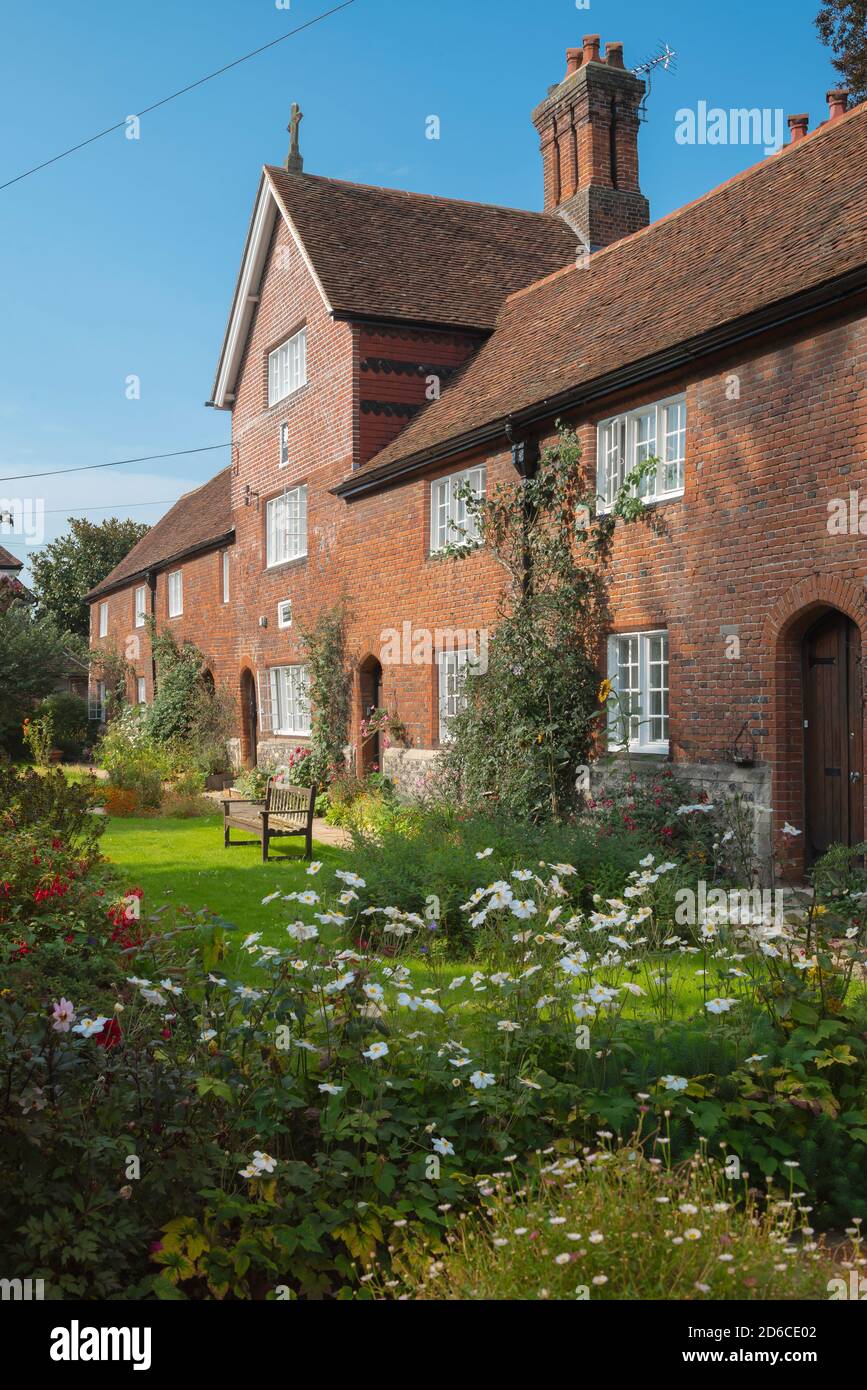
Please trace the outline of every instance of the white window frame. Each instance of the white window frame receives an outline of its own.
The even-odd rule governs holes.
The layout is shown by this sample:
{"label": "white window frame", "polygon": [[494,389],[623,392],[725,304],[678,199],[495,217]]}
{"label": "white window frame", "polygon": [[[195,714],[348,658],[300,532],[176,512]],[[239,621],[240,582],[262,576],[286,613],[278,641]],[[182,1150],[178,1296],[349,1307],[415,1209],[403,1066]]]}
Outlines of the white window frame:
{"label": "white window frame", "polygon": [[478,660],[477,654],[467,649],[451,649],[437,652],[438,684],[439,733],[439,743],[445,744],[451,741],[449,726],[456,714],[465,707],[466,701],[464,686],[467,668]]}
{"label": "white window frame", "polygon": [[134,592],[134,626],[137,628],[144,627],[146,622],[147,606],[147,585],[137,586]]}
{"label": "white window frame", "polygon": [[277,624],[279,629],[284,630],[292,627],[292,603],[291,599],[285,599],[277,603]]}
{"label": "white window frame", "polygon": [[230,601],[230,554],[228,549],[221,552],[222,604],[227,605]]}
{"label": "white window frame", "polygon": [[104,680],[97,680],[92,682],[88,697],[88,719],[102,724],[105,718],[106,684]]}
{"label": "white window frame", "polygon": [[108,626],[109,608],[108,601],[103,601],[99,603],[98,619],[98,636],[100,639],[108,636]]}
{"label": "white window frame", "polygon": [[266,502],[266,567],[271,568],[307,556],[307,485],[302,485],[285,491]]}
{"label": "white window frame", "polygon": [[[630,753],[668,754],[670,745],[669,706],[670,677],[669,634],[665,628],[612,634],[608,640],[608,676],[616,693],[623,699],[630,691],[637,696],[637,709],[630,719],[628,746]],[[623,751],[624,745],[618,738],[621,724],[618,714],[622,714],[617,705],[612,703],[609,719],[608,738],[610,751]],[[628,663],[621,663],[621,643],[634,644]],[[625,664],[630,673],[630,686],[628,690],[623,687],[620,676]],[[657,672],[661,662],[655,654],[654,642],[662,640],[661,657],[662,672]],[[661,708],[655,712],[652,707],[658,694]],[[661,730],[653,727],[661,722]],[[654,683],[658,674],[661,683]]]}
{"label": "white window frame", "polygon": [[279,436],[279,468],[284,468],[288,466],[290,461],[289,448],[289,427],[288,422],[283,422],[280,427]]}
{"label": "white window frame", "polygon": [[179,569],[168,573],[167,579],[168,601],[168,617],[182,616],[183,612],[183,571]]}
{"label": "white window frame", "polygon": [[468,483],[478,497],[485,496],[487,467],[483,464],[432,480],[430,492],[430,553],[434,554],[443,550],[450,544],[479,543],[480,539],[476,519],[467,513],[466,501],[457,495],[462,486]]}
{"label": "white window frame", "polygon": [[311,728],[307,667],[302,664],[268,668],[271,711],[271,731],[277,735],[309,736]]}
{"label": "white window frame", "polygon": [[[597,492],[598,510],[602,513],[610,510],[625,479],[641,461],[652,456],[660,458],[657,473],[644,479],[639,493],[645,504],[682,497],[685,489],[685,457],[688,418],[685,394],[679,394],[600,421],[597,432]],[[670,471],[674,468],[673,484]]]}
{"label": "white window frame", "polygon": [[147,704],[146,691],[146,677],[136,677],[136,701],[139,706]]}
{"label": "white window frame", "polygon": [[273,406],[299,390],[307,382],[307,331],[305,326],[268,354],[268,406]]}

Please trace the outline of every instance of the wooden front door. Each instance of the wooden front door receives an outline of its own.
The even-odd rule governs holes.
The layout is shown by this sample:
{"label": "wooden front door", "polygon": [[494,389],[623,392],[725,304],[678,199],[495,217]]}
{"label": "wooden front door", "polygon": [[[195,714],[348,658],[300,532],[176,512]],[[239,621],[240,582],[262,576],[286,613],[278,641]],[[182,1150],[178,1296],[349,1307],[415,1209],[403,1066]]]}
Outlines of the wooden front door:
{"label": "wooden front door", "polygon": [[854,845],[863,841],[864,821],[862,691],[860,634],[854,623],[841,612],[832,611],[817,622],[805,635],[803,659],[805,742],[805,795],[807,863],[812,862],[835,843]]}

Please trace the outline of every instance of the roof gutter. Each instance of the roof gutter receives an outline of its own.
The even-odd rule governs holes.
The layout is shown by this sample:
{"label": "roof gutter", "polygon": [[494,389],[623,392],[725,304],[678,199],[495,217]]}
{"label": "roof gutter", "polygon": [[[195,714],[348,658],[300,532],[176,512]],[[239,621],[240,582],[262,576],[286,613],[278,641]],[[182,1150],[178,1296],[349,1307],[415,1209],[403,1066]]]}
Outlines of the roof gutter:
{"label": "roof gutter", "polygon": [[561,410],[572,410],[692,364],[698,359],[726,350],[758,336],[834,307],[842,301],[867,291],[867,264],[836,279],[699,335],[680,344],[504,416],[429,448],[369,471],[360,470],[330,491],[348,502],[390,486],[428,466],[501,439],[505,435],[541,422]]}
{"label": "roof gutter", "polygon": [[85,595],[84,601],[90,603],[120,589],[124,588],[138,580],[144,580],[150,585],[151,577],[166,569],[172,565],[201,553],[214,549],[234,541],[235,533],[234,527],[221,535],[186,548],[162,560],[145,566],[112,582],[97,586]]}

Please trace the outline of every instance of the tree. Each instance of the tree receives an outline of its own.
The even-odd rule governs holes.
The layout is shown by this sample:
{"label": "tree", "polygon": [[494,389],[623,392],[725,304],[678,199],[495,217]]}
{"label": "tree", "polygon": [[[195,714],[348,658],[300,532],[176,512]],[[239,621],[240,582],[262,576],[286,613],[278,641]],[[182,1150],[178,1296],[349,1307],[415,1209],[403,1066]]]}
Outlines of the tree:
{"label": "tree", "polygon": [[856,104],[867,99],[867,0],[825,0],[815,22],[822,40],[834,52],[833,65]]}
{"label": "tree", "polygon": [[0,613],[0,745],[7,747],[19,741],[23,720],[31,714],[34,702],[49,694],[58,678],[64,674],[68,663],[64,636],[51,616],[44,614],[34,616],[31,605],[19,600]]}
{"label": "tree", "polygon": [[53,617],[59,627],[87,639],[89,631],[88,608],[84,601],[85,594],[108,575],[150,528],[146,525],[130,520],[108,519],[98,524],[83,518],[68,518],[69,532],[43,548],[32,560],[33,587],[42,612]]}

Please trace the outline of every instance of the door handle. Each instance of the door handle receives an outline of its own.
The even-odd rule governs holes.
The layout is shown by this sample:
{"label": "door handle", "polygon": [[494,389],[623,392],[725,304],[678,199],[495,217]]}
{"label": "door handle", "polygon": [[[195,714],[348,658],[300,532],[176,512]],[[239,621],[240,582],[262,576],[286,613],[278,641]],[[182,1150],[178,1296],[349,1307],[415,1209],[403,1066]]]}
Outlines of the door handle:
{"label": "door handle", "polygon": [[852,771],[849,775],[849,779],[850,783],[858,783],[861,779],[861,773],[858,771]]}

